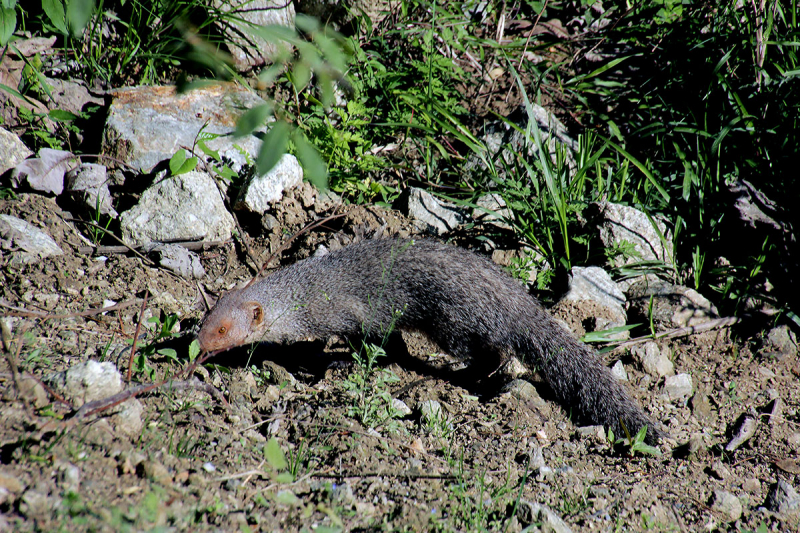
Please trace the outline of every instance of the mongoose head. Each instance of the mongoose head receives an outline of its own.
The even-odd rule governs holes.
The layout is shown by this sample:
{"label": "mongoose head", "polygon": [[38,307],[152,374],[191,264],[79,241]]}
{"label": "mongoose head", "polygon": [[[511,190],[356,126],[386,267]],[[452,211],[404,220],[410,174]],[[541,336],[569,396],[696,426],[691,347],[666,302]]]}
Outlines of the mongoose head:
{"label": "mongoose head", "polygon": [[247,299],[242,291],[233,291],[224,295],[203,321],[198,337],[201,350],[211,352],[223,350],[251,343],[259,340],[264,319],[264,312],[260,303]]}

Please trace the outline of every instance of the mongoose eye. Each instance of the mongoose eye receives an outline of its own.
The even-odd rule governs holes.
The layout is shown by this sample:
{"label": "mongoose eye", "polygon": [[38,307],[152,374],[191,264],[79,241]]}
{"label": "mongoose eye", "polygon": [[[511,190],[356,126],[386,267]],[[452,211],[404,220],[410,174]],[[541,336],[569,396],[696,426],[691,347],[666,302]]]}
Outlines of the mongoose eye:
{"label": "mongoose eye", "polygon": [[218,329],[218,333],[221,335],[225,335],[227,332],[227,328],[223,326]]}

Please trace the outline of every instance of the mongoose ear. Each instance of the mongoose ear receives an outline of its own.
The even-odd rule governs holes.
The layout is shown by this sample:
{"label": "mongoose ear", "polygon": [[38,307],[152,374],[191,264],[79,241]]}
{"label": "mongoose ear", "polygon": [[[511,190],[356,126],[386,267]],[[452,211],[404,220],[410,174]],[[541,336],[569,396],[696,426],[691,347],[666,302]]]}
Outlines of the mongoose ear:
{"label": "mongoose ear", "polygon": [[250,308],[252,321],[252,325],[260,325],[263,320],[263,310],[261,305],[258,302],[252,301],[248,303]]}

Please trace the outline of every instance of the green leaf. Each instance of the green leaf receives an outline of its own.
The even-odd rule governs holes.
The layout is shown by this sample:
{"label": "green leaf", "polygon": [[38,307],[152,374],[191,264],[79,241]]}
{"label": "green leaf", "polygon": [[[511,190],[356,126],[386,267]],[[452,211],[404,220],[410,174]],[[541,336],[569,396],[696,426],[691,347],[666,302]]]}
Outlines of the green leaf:
{"label": "green leaf", "polygon": [[285,470],[288,466],[284,453],[275,437],[272,437],[268,442],[265,448],[265,454],[268,462],[275,470]]}
{"label": "green leaf", "polygon": [[342,527],[321,525],[314,529],[314,533],[341,533],[345,530]]}
{"label": "green leaf", "polygon": [[0,9],[0,46],[5,46],[13,34],[16,28],[16,14],[13,8],[10,9],[5,7]]}
{"label": "green leaf", "polygon": [[218,151],[214,150],[207,146],[205,139],[198,139],[196,146],[202,152],[206,155],[214,159],[215,161],[220,162],[222,159]]}
{"label": "green leaf", "polygon": [[195,169],[198,163],[198,158],[193,156],[185,160],[185,161],[174,175],[178,175],[186,173],[191,171]]}
{"label": "green leaf", "polygon": [[272,113],[272,106],[269,104],[264,104],[253,107],[246,112],[237,120],[234,138],[240,138],[250,134],[257,129],[265,124],[266,120]]}
{"label": "green leaf", "polygon": [[186,160],[186,153],[184,149],[180,149],[173,155],[169,162],[169,167],[172,175],[176,175]]}
{"label": "green leaf", "polygon": [[256,162],[257,175],[262,176],[269,172],[286,152],[288,144],[290,129],[289,124],[283,121],[278,121],[274,123],[262,142]]}
{"label": "green leaf", "polygon": [[641,324],[632,324],[628,325],[610,328],[603,330],[586,333],[581,339],[584,343],[597,342],[608,342],[616,340],[610,337],[626,331],[630,331]]}
{"label": "green leaf", "polygon": [[277,492],[274,497],[275,501],[278,503],[295,506],[300,504],[301,500],[289,490],[283,490]]}
{"label": "green leaf", "polygon": [[294,480],[294,476],[292,476],[292,474],[287,471],[288,472],[282,472],[276,476],[275,477],[275,481],[278,483],[292,483]]}
{"label": "green leaf", "polygon": [[[293,73],[292,82],[297,91],[303,91],[311,79],[311,66],[304,61],[296,62]],[[302,59],[309,59],[305,55]]]}
{"label": "green leaf", "polygon": [[196,168],[198,161],[197,157],[186,158],[186,151],[183,149],[179,149],[169,161],[169,167],[172,175],[175,176],[186,173],[193,170]]}
{"label": "green leaf", "polygon": [[188,353],[189,359],[192,363],[196,359],[200,352],[199,341],[195,338],[189,346]]}
{"label": "green leaf", "polygon": [[631,55],[617,58],[602,66],[587,74],[583,75],[577,76],[567,81],[564,85],[568,86],[576,83],[585,81],[597,76],[615,67],[624,61],[632,57],[640,56],[643,54],[633,54]]}
{"label": "green leaf", "polygon": [[310,144],[301,131],[296,130],[293,140],[296,148],[297,155],[303,167],[306,179],[322,191],[328,189],[328,175],[326,165],[314,146]]}
{"label": "green leaf", "polygon": [[168,357],[172,359],[176,359],[177,361],[177,351],[171,348],[164,348],[157,351],[158,354]]}
{"label": "green leaf", "polygon": [[68,111],[60,109],[54,109],[49,111],[48,116],[52,119],[58,122],[67,122],[75,120],[80,117]]}
{"label": "green leaf", "polygon": [[319,22],[317,18],[302,14],[298,14],[295,18],[295,26],[305,33],[312,33],[317,31],[320,29]]}
{"label": "green leaf", "polygon": [[94,10],[94,0],[69,0],[67,5],[66,14],[73,37],[80,37]]}
{"label": "green leaf", "polygon": [[63,36],[68,34],[65,11],[63,2],[60,0],[42,0],[42,8],[50,21]]}

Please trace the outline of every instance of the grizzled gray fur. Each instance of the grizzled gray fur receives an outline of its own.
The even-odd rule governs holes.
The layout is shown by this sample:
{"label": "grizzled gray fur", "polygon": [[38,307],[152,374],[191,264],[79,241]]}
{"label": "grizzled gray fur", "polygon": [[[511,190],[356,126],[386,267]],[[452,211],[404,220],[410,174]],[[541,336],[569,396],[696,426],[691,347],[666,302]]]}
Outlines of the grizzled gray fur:
{"label": "grizzled gray fur", "polygon": [[611,427],[618,436],[623,434],[620,419],[632,434],[647,424],[650,443],[662,434],[593,351],[560,326],[519,283],[486,259],[462,249],[428,240],[377,239],[361,241],[333,252],[296,263],[246,287],[224,295],[203,322],[199,337],[202,350],[215,351],[259,341],[286,342],[341,336],[380,336],[392,326],[425,333],[443,350],[459,358],[497,361],[497,366],[514,354],[526,363],[537,367],[563,406],[584,421]]}

